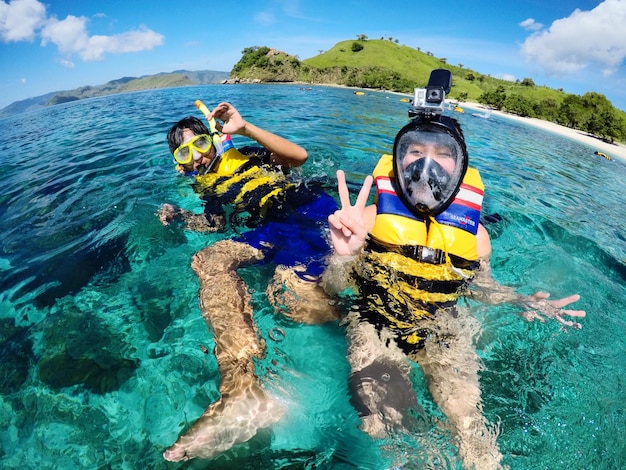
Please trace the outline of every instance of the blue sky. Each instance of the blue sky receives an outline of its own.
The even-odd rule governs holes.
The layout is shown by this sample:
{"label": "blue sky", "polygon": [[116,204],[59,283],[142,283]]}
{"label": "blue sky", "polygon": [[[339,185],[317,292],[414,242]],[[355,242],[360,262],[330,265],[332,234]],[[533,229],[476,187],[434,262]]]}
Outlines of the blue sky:
{"label": "blue sky", "polygon": [[305,59],[329,49],[339,41],[353,39],[362,33],[371,39],[392,38],[400,43],[447,58],[448,62],[500,78],[517,79],[532,78],[535,83],[577,94],[593,91],[604,94],[618,108],[626,110],[626,0],[589,1],[585,0],[450,0],[446,2],[427,2],[416,0],[355,1],[327,0],[258,0],[222,3],[208,1],[88,0],[0,0],[0,109],[18,100],[86,85],[97,85],[126,76],[141,76],[180,69],[230,71],[247,46],[268,46]]}

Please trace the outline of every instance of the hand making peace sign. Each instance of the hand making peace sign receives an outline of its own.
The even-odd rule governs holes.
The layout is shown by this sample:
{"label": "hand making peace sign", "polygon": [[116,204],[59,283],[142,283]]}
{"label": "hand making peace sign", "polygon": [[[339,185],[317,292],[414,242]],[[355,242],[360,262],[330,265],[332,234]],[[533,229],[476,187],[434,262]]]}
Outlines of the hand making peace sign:
{"label": "hand making peace sign", "polygon": [[357,253],[365,243],[365,240],[370,229],[366,220],[366,205],[373,180],[372,176],[367,176],[359,192],[356,203],[352,207],[344,172],[338,169],[337,174],[338,186],[341,208],[336,211],[328,217],[331,234],[331,238],[336,254],[341,255],[353,255]]}

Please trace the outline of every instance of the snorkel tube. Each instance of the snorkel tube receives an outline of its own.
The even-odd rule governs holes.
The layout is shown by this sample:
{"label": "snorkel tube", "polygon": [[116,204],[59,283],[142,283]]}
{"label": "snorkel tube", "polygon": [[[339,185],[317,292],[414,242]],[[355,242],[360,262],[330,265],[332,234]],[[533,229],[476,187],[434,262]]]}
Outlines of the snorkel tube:
{"label": "snorkel tube", "polygon": [[219,131],[217,130],[215,118],[211,117],[211,112],[201,100],[196,100],[194,103],[197,108],[203,113],[209,125],[210,134],[214,147],[215,147],[216,155],[207,168],[206,171],[207,172],[211,171],[220,158],[224,151],[224,146],[223,146]]}

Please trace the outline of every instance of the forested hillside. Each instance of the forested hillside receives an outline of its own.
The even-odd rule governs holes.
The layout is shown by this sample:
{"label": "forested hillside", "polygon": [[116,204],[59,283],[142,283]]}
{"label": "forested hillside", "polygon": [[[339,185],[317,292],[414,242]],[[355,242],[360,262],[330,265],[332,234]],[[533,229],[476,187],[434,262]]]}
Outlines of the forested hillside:
{"label": "forested hillside", "polygon": [[383,89],[411,94],[415,87],[425,87],[432,69],[443,68],[453,73],[453,87],[448,98],[458,101],[474,101],[496,109],[526,117],[534,117],[590,133],[610,142],[626,142],[626,112],[615,108],[604,95],[590,91],[581,96],[539,85],[528,77],[513,82],[499,79],[465,68],[463,64],[449,64],[446,58],[436,57],[431,52],[399,44],[396,38],[369,39],[364,35],[359,35],[356,40],[343,41],[314,57],[302,61],[296,56],[264,46],[255,46],[244,49],[241,58],[230,72],[200,71],[177,71],[142,77],[126,77],[96,86],[86,86],[71,90],[50,93],[11,104],[0,111],[0,117],[65,102],[105,95],[145,89],[216,83],[263,82],[287,83],[294,82],[313,84],[336,84],[362,88]]}
{"label": "forested hillside", "polygon": [[466,68],[461,64],[449,64],[446,58],[437,58],[430,52],[399,44],[391,38],[370,40],[361,34],[357,39],[339,42],[330,50],[322,52],[317,56],[301,61],[295,56],[263,46],[248,47],[242,51],[242,58],[233,68],[230,81],[297,82],[324,84],[337,84],[356,87],[380,89],[409,93],[416,87],[424,87],[432,69],[441,68],[450,70],[453,75],[453,85],[449,98],[459,101],[474,101],[496,109],[526,117],[534,117],[584,131],[610,141],[626,142],[626,113],[613,107],[605,96],[591,91],[581,96],[567,93],[537,84],[529,77],[514,82],[498,79]]}

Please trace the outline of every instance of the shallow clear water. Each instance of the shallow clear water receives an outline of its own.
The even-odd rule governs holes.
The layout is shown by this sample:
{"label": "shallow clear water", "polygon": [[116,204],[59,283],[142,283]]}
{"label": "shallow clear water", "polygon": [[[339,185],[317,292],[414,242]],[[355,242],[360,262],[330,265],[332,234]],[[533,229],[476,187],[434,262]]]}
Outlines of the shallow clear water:
{"label": "shallow clear water", "polygon": [[[390,150],[396,131],[407,122],[407,105],[396,95],[370,92],[356,97],[351,90],[319,87],[304,92],[295,86],[206,86],[141,92],[70,103],[1,120],[0,219],[0,464],[4,468],[207,468],[207,462],[167,463],[160,455],[217,395],[218,376],[212,340],[197,306],[197,281],[189,265],[193,253],[228,234],[199,235],[161,226],[154,214],[164,201],[200,211],[201,204],[185,179],[175,176],[165,141],[166,130],[181,116],[197,113],[192,101],[201,98],[211,107],[224,99],[233,102],[249,120],[305,145],[311,158],[300,171],[306,177],[333,177],[337,168],[345,169],[355,185],[372,169],[380,153]],[[589,312],[581,331],[563,330],[555,323],[526,323],[509,307],[470,306],[484,326],[476,346],[487,367],[482,376],[484,412],[492,422],[500,421],[499,445],[511,469],[625,467],[626,339],[626,242],[624,234],[626,164],[593,156],[593,149],[548,133],[493,116],[490,120],[455,114],[463,126],[473,165],[480,169],[487,188],[486,211],[501,214],[503,221],[489,226],[494,250],[493,263],[495,278],[527,294],[546,289],[556,298],[577,292],[583,296],[577,307]],[[358,418],[348,402],[344,335],[339,325],[303,326],[275,316],[263,294],[272,266],[256,266],[241,271],[253,294],[256,321],[268,352],[257,368],[264,381],[288,406],[287,416],[270,430],[213,461],[210,468],[388,468],[407,462],[429,462],[432,468],[461,468],[445,420],[432,402],[418,368],[412,374],[418,397],[429,415],[422,434],[374,442],[358,431]],[[285,338],[269,339],[271,329],[282,328]]]}

